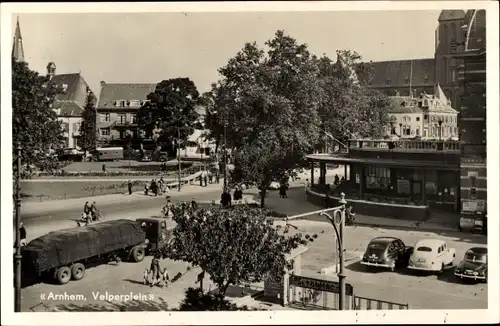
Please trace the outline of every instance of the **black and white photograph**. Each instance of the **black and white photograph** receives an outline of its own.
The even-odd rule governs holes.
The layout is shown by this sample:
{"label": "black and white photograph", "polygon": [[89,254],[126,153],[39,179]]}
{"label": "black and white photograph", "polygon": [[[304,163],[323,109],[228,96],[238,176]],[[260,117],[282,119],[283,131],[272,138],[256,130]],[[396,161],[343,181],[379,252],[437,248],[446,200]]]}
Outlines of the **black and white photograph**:
{"label": "black and white photograph", "polygon": [[[498,152],[498,2],[439,2],[304,2],[2,4],[2,324],[161,324],[356,323],[429,323],[498,322],[499,291]],[[95,312],[131,312],[135,314],[99,314]]]}

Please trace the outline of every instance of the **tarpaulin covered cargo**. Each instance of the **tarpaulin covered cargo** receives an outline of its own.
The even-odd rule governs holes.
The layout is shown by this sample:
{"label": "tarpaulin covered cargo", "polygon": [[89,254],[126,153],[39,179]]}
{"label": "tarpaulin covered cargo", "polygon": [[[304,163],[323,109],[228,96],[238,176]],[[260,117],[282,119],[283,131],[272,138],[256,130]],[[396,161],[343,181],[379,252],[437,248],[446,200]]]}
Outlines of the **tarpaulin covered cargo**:
{"label": "tarpaulin covered cargo", "polygon": [[79,227],[51,232],[28,243],[23,249],[23,264],[27,269],[36,272],[42,272],[58,266],[68,265],[74,262],[136,245],[144,242],[146,238],[146,234],[142,229],[140,223],[131,220],[121,219],[122,220],[107,221],[93,224],[83,227]]}

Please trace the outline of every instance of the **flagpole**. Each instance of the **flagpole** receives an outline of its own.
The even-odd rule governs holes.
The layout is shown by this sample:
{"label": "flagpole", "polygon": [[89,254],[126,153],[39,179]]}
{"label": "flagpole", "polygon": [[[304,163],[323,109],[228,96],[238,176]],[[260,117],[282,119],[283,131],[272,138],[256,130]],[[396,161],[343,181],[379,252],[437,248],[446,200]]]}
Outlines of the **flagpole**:
{"label": "flagpole", "polygon": [[410,97],[413,97],[412,88],[412,60],[410,60],[410,76],[409,85],[410,93]]}

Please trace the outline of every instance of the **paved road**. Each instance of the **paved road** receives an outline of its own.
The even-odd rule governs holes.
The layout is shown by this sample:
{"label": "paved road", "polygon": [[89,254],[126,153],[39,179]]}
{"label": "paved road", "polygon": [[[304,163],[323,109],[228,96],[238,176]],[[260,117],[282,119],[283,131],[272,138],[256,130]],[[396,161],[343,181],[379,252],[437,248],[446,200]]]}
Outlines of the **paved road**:
{"label": "paved road", "polygon": [[[486,246],[485,238],[464,239],[457,237],[448,237],[429,232],[391,230],[382,228],[364,227],[347,227],[345,232],[346,238],[346,266],[347,282],[353,285],[356,294],[365,297],[401,303],[409,303],[411,309],[487,309],[487,284],[463,284],[455,279],[451,269],[439,276],[435,275],[416,275],[405,269],[394,272],[383,270],[372,272],[367,272],[363,265],[359,264],[360,257],[371,239],[378,236],[390,236],[399,237],[408,245],[413,245],[421,238],[440,238],[446,240],[450,247],[455,248],[457,253],[455,263],[457,265],[467,249],[474,246]],[[308,275],[318,275],[322,268],[334,266],[335,259],[333,249],[334,233],[330,225],[320,222],[298,221],[293,224],[298,226],[300,232],[318,234],[318,239],[309,245],[309,249],[304,255],[302,259],[303,268]],[[335,281],[337,278],[334,272],[332,276]]]}

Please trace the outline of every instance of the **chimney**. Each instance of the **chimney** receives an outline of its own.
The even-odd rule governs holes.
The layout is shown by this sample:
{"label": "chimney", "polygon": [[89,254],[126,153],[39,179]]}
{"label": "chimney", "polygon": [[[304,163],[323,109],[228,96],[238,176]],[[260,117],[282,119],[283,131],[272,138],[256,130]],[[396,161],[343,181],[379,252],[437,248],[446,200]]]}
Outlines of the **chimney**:
{"label": "chimney", "polygon": [[100,86],[102,87],[106,84],[105,81],[100,81]]}
{"label": "chimney", "polygon": [[51,79],[55,76],[56,72],[56,66],[54,62],[49,62],[47,66],[47,76]]}

